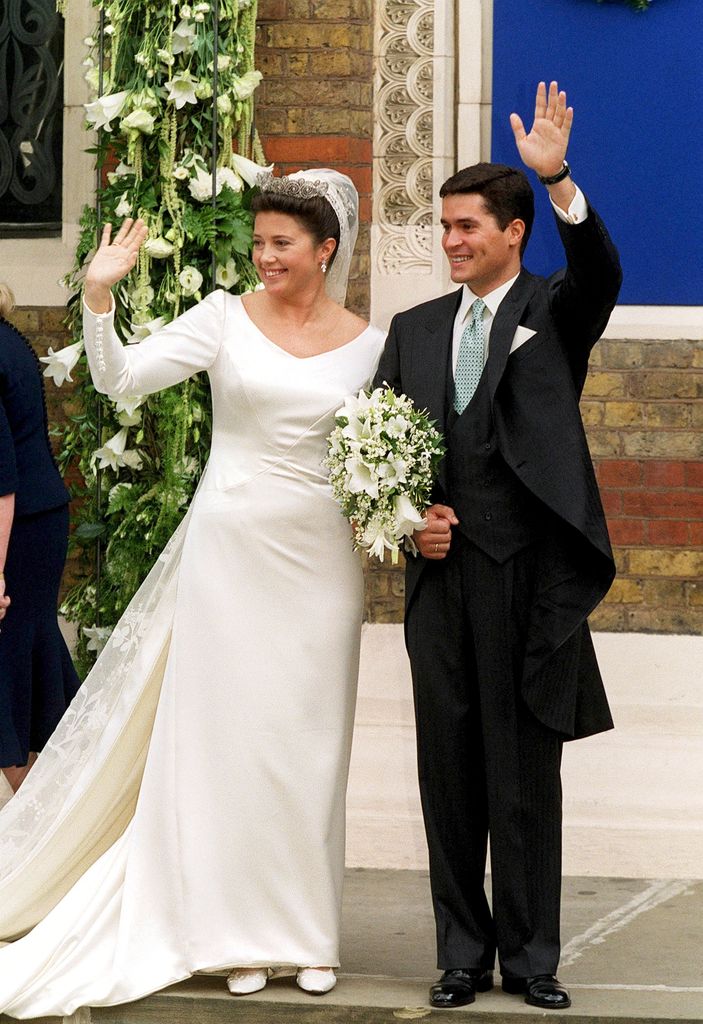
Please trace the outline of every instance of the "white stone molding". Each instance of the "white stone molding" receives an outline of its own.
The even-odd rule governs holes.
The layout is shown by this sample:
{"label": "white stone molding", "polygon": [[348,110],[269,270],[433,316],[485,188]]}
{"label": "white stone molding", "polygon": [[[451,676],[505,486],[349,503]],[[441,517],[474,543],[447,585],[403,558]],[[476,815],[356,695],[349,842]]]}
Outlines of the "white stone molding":
{"label": "white stone molding", "polygon": [[95,30],[97,13],[90,0],[70,0],[66,17],[64,53],[64,107],[62,237],[37,239],[0,239],[0,263],[2,278],[13,289],[18,305],[63,306],[67,300],[67,293],[59,282],[71,267],[78,235],[78,223],[83,206],[93,200],[95,179],[94,156],[84,150],[93,144],[91,137],[85,130],[83,104],[89,100],[88,88],[83,78],[84,69],[81,64],[87,52],[81,41]]}
{"label": "white stone molding", "polygon": [[441,182],[454,169],[454,0],[380,0],[376,7],[375,54],[374,206],[372,232],[372,320],[385,326],[395,311],[442,292],[447,281],[437,228],[439,209],[437,194]]}

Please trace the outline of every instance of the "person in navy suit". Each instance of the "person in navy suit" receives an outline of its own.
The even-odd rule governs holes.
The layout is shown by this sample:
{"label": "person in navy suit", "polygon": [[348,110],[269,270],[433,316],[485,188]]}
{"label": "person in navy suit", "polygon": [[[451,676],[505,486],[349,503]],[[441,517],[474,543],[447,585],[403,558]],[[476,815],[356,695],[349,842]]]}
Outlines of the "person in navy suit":
{"label": "person in navy suit", "polygon": [[[560,954],[561,812],[560,760],[563,742],[613,727],[586,619],[612,583],[615,565],[579,408],[590,351],[604,330],[622,283],[618,256],[602,222],[573,181],[565,157],[574,112],[555,82],[538,86],[534,123],[528,134],[516,113],[511,122],[520,156],[548,190],[566,257],[566,267],[545,280],[523,269],[522,256],[534,218],[534,194],[523,171],[503,165],[483,163],[459,171],[441,186],[443,245],[458,290],[395,316],[374,383],[386,383],[428,411],[446,437],[447,451],[425,529],[414,534],[419,556],[406,559],[406,639],[412,670],[417,724],[419,780],[427,836],[441,978],[430,990],[431,1004],[443,1008],[465,1005],[492,987],[496,951],[504,989],[545,1010],[569,1007],[570,994],[555,976]],[[493,902],[490,908],[483,886],[490,839]]]}
{"label": "person in navy suit", "polygon": [[43,748],[79,687],[79,680],[57,623],[58,592],[67,552],[69,496],[53,457],[49,440],[41,367],[28,341],[5,318],[14,306],[9,288],[0,284],[0,766],[14,791],[18,790],[38,752]]}

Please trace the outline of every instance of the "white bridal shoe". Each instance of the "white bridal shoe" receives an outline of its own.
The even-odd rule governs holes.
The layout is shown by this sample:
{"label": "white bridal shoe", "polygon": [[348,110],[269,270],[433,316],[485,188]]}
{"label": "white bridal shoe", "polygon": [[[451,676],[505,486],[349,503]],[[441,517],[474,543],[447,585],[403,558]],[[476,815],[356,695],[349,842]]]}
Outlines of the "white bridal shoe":
{"label": "white bridal shoe", "polygon": [[266,985],[268,978],[268,969],[235,968],[230,973],[227,979],[227,986],[230,992],[234,995],[244,995],[253,993],[263,989]]}
{"label": "white bridal shoe", "polygon": [[298,969],[296,977],[296,982],[301,989],[311,994],[323,994],[330,991],[335,987],[337,979],[333,968],[317,968],[307,967]]}

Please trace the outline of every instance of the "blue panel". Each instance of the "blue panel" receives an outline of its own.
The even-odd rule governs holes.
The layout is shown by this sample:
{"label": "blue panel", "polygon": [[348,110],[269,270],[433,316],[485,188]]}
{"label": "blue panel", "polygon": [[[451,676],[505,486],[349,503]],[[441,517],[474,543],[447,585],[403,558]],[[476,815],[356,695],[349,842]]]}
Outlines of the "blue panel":
{"label": "blue panel", "polygon": [[[602,215],[620,251],[625,275],[620,302],[628,304],[703,305],[703,50],[703,0],[655,0],[649,11],[637,13],[620,3],[597,4],[592,0],[494,0],[493,161],[520,165],[508,118],[515,109],[528,127],[532,123],[536,81],[558,79],[576,113],[568,156],[575,178]],[[533,178],[538,197],[535,229],[526,254],[526,267],[538,273],[549,273],[564,262],[544,191]]]}

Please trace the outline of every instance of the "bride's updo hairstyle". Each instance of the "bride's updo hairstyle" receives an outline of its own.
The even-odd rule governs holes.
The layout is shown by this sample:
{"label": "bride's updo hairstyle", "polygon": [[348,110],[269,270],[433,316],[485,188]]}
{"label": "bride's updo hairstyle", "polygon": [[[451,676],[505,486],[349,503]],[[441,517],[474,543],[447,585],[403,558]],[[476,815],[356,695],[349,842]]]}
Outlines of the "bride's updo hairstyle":
{"label": "bride's updo hairstyle", "polygon": [[334,238],[335,248],[327,263],[331,267],[338,252],[340,237],[340,226],[338,218],[329,201],[321,194],[323,187],[326,193],[326,183],[304,181],[286,176],[278,177],[269,174],[259,176],[257,183],[261,191],[252,199],[251,209],[254,214],[269,212],[281,213],[294,217],[314,240],[315,244],[319,245],[329,238]]}
{"label": "bride's updo hairstyle", "polygon": [[344,304],[354,248],[357,239],[359,219],[359,196],[353,182],[348,176],[329,168],[317,168],[277,177],[268,172],[259,173],[256,182],[260,190],[252,202],[253,213],[276,212],[293,216],[318,246],[331,237],[337,246],[328,262],[328,271],[325,275],[325,288],[327,295],[340,305]]}

